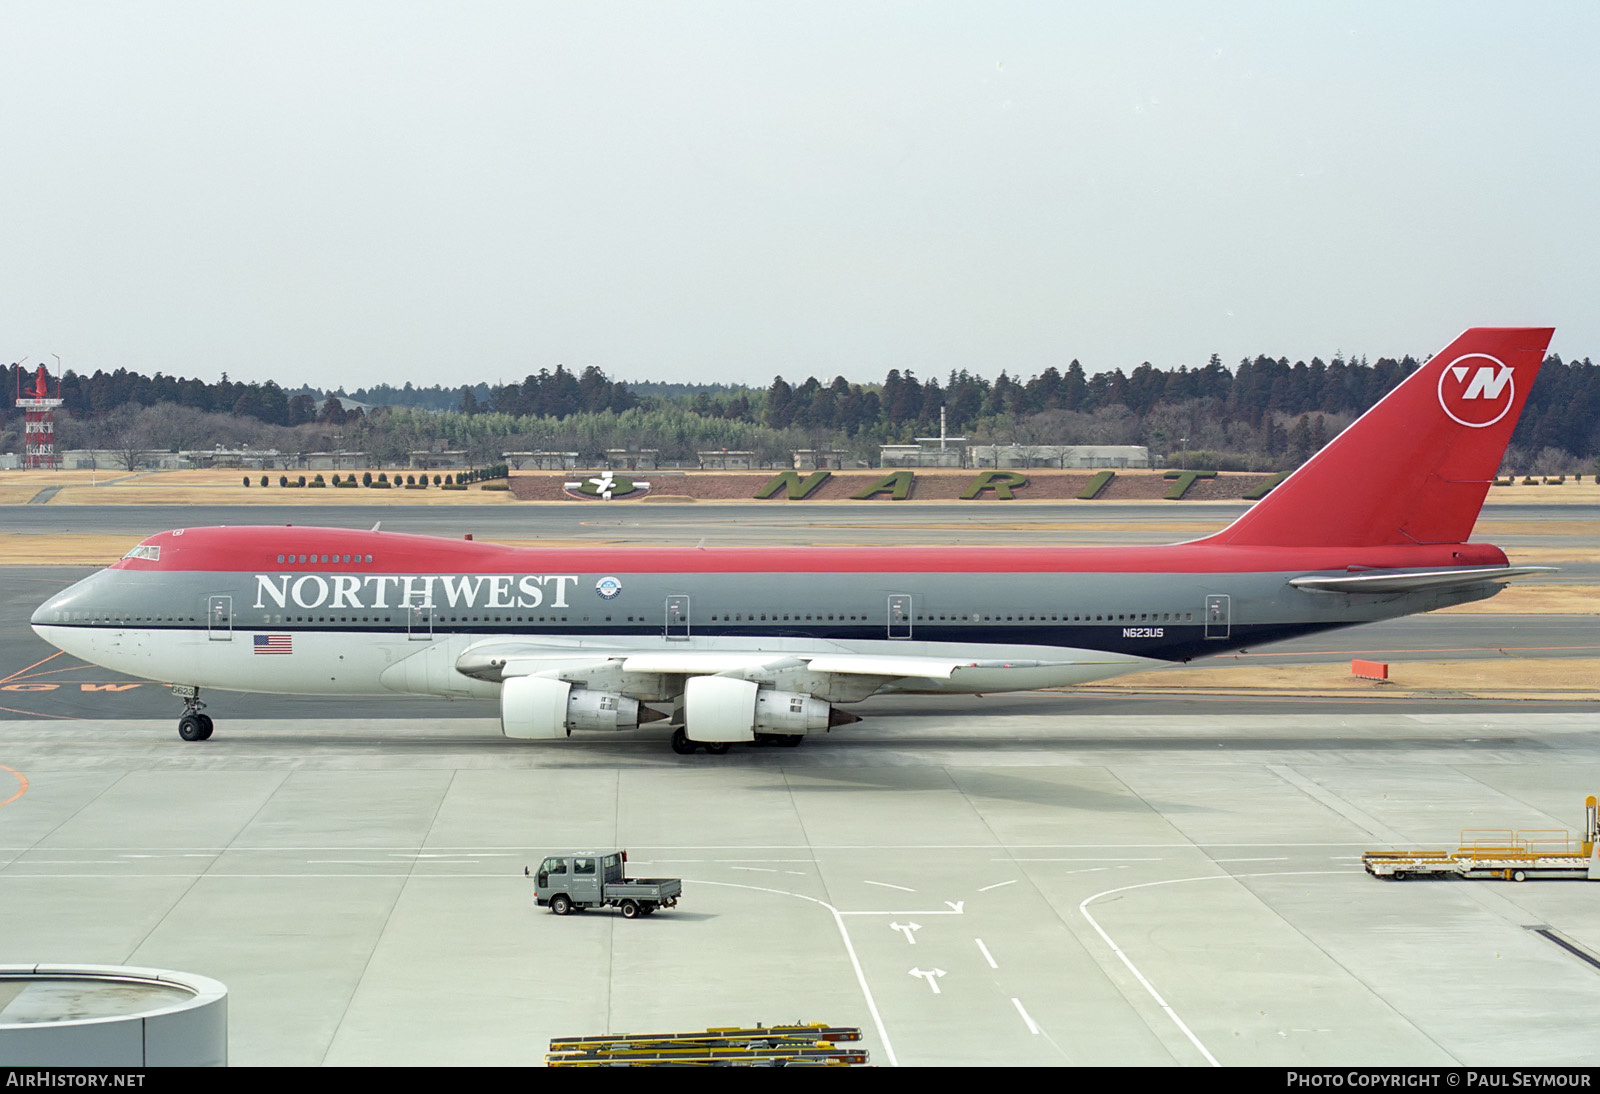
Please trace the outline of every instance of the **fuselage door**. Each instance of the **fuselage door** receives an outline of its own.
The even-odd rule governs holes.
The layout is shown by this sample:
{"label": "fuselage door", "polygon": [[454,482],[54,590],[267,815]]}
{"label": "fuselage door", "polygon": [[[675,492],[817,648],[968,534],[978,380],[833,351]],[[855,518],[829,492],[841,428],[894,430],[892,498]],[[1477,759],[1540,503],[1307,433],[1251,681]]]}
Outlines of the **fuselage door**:
{"label": "fuselage door", "polygon": [[232,629],[231,595],[211,595],[208,599],[207,618],[208,636],[211,641],[231,641]]}
{"label": "fuselage door", "polygon": [[1230,635],[1230,596],[1225,594],[1214,594],[1206,596],[1205,607],[1205,621],[1204,638],[1209,639],[1227,639]]}
{"label": "fuselage door", "polygon": [[433,606],[420,598],[416,601],[405,605],[409,641],[431,641],[433,636]]}
{"label": "fuselage door", "polygon": [[909,639],[912,635],[912,597],[908,594],[891,594],[888,599],[887,622],[887,638],[892,639]]}
{"label": "fuselage door", "polygon": [[667,596],[665,606],[665,635],[666,639],[687,640],[690,636],[690,599],[688,595],[675,594]]}

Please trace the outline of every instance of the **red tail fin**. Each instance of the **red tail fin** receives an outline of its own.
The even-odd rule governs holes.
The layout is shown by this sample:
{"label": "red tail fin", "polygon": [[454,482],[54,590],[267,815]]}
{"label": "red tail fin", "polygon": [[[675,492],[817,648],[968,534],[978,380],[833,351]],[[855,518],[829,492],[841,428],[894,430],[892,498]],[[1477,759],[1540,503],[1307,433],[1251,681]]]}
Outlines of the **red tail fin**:
{"label": "red tail fin", "polygon": [[1554,331],[1548,328],[1475,328],[1465,332],[1332,441],[1241,518],[1204,542],[1269,546],[1370,546],[1417,543],[1460,543],[1468,539]]}

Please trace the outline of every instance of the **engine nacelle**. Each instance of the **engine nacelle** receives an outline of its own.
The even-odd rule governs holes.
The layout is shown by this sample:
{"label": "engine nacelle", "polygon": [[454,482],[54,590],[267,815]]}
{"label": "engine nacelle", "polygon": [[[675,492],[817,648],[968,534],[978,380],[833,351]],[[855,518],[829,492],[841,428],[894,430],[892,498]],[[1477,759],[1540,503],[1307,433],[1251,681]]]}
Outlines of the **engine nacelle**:
{"label": "engine nacelle", "polygon": [[783,734],[800,734],[817,730],[827,730],[832,723],[832,709],[829,703],[807,695],[762,688],[757,695],[754,726],[755,731]]}
{"label": "engine nacelle", "polygon": [[683,718],[685,733],[691,740],[713,743],[753,741],[757,732],[791,735],[826,729],[838,719],[827,702],[799,693],[777,691],[746,680],[719,676],[701,676],[687,681],[683,695]]}
{"label": "engine nacelle", "polygon": [[684,731],[691,740],[712,743],[754,741],[754,713],[759,686],[753,682],[721,676],[696,676],[686,682],[682,700]]}
{"label": "engine nacelle", "polygon": [[592,691],[561,680],[542,677],[510,677],[503,682],[501,691],[502,729],[507,737],[522,739],[555,739],[568,737],[573,729],[622,729],[636,727],[639,722],[639,702],[616,693]]}

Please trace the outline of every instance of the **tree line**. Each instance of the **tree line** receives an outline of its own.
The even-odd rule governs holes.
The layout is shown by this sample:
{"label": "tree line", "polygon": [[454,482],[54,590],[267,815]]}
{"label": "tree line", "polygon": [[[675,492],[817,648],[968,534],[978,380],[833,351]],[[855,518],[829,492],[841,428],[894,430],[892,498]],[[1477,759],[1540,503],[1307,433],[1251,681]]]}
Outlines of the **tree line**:
{"label": "tree line", "polygon": [[[608,449],[653,448],[666,460],[693,460],[695,452],[723,448],[753,451],[759,459],[781,464],[795,448],[830,449],[872,463],[878,446],[937,435],[942,408],[949,433],[979,444],[1144,444],[1157,454],[1229,469],[1279,470],[1296,465],[1420,366],[1416,359],[1314,358],[1308,362],[1258,356],[1229,369],[1214,354],[1205,367],[1159,370],[1145,362],[1126,375],[1119,368],[1088,375],[1076,359],[1023,380],[1003,371],[993,381],[967,370],[952,371],[944,381],[897,368],[873,385],[812,377],[793,385],[780,376],[764,388],[612,381],[599,367],[542,369],[517,383],[323,390],[287,390],[272,381],[243,383],[142,375],[125,369],[82,375],[70,370],[61,377],[58,431],[62,447],[167,449],[245,445],[300,452],[338,448],[366,451],[377,461],[402,463],[408,453],[443,446],[467,450],[484,463],[505,451],[574,451],[591,463]],[[1545,361],[1515,433],[1507,471],[1576,470],[1600,458],[1600,366],[1553,355]],[[7,398],[0,422],[0,451],[18,451],[22,443],[20,414]],[[25,366],[12,365],[3,374],[8,393],[32,378]],[[370,415],[343,402],[375,405]]]}

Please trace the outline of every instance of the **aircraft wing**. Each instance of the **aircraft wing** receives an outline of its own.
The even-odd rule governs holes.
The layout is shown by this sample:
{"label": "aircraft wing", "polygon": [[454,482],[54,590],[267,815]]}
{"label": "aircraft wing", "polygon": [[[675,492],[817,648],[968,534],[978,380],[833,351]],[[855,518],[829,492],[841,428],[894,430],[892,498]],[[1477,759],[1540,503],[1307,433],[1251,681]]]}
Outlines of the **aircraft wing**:
{"label": "aircraft wing", "polygon": [[948,678],[958,668],[976,665],[971,659],[914,656],[902,657],[830,652],[819,654],[784,652],[778,653],[686,650],[638,653],[624,657],[624,671],[691,675],[735,673],[743,670],[806,666],[813,672],[854,674],[890,677],[910,676]]}
{"label": "aircraft wing", "polygon": [[1008,680],[1037,677],[1040,686],[1095,679],[1149,663],[1143,658],[1100,651],[1061,649],[1061,657],[1005,659],[909,654],[868,654],[841,649],[729,650],[714,649],[648,650],[586,646],[579,648],[539,641],[501,639],[470,647],[456,659],[455,670],[473,678],[497,682],[521,676],[546,676],[603,686],[623,686],[623,681],[652,677],[724,676],[786,686],[799,690],[860,698],[886,686],[905,687],[905,682],[921,681],[938,690],[940,681]]}
{"label": "aircraft wing", "polygon": [[1289,581],[1290,585],[1307,591],[1361,594],[1384,594],[1448,589],[1504,581],[1523,576],[1556,572],[1557,568],[1545,566],[1504,566],[1463,568],[1429,571],[1372,571],[1342,574],[1335,576],[1311,575],[1294,578]]}
{"label": "aircraft wing", "polygon": [[[458,671],[483,680],[594,668],[607,665],[619,672],[668,675],[738,675],[795,669],[819,673],[878,677],[948,679],[961,669],[1033,668],[1080,663],[1071,657],[1052,661],[977,659],[956,657],[879,655],[832,651],[822,652],[710,650],[646,651],[553,648],[536,643],[495,642],[491,647],[479,646],[465,651],[456,663]],[[1109,659],[1100,654],[1091,658],[1096,663]]]}

